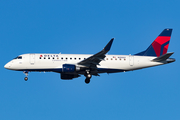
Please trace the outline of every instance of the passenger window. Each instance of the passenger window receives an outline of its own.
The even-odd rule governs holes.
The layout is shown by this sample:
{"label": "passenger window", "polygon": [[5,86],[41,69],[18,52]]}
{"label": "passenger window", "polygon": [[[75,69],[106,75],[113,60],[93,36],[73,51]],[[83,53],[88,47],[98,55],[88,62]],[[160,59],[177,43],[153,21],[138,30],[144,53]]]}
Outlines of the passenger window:
{"label": "passenger window", "polygon": [[72,60],[72,58],[69,59]]}
{"label": "passenger window", "polygon": [[50,59],[50,57],[47,58]]}
{"label": "passenger window", "polygon": [[77,59],[75,58],[74,58],[75,60]]}
{"label": "passenger window", "polygon": [[68,59],[67,57],[66,60]]}
{"label": "passenger window", "polygon": [[38,58],[41,59],[41,57]]}
{"label": "passenger window", "polygon": [[45,56],[44,59],[46,59]]}
{"label": "passenger window", "polygon": [[78,59],[81,60],[81,58]]}
{"label": "passenger window", "polygon": [[54,57],[53,58],[54,60]]}
{"label": "passenger window", "polygon": [[57,59],[59,59],[58,56]]}
{"label": "passenger window", "polygon": [[63,57],[60,58],[63,60]]}

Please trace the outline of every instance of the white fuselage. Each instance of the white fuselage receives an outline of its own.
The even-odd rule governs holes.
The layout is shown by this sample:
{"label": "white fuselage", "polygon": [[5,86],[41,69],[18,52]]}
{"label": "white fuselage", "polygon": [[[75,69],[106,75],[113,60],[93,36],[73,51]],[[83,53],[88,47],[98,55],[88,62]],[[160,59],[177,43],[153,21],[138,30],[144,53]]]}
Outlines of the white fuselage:
{"label": "white fuselage", "polygon": [[[74,64],[78,67],[77,63],[93,55],[83,54],[23,54],[21,59],[14,59],[9,62],[5,65],[5,68],[13,70],[24,71],[42,71],[57,72],[61,73],[62,71],[62,65],[65,64]],[[106,55],[106,56],[103,61],[100,62],[98,66],[97,64],[98,72],[96,73],[104,73],[128,71],[144,68],[154,66],[165,64],[167,63],[166,61],[160,62],[154,62],[150,61],[157,57],[142,56],[130,55]]]}
{"label": "white fuselage", "polygon": [[170,63],[175,61],[175,59],[169,58],[173,53],[174,52],[168,53],[167,52],[171,35],[172,31],[172,29],[164,29],[161,33],[146,50],[141,52],[134,55],[107,55],[107,54],[111,47],[114,40],[114,38],[111,39],[108,43],[101,51],[97,53],[92,55],[84,54],[29,54],[24,54],[19,56],[7,63],[4,67],[11,70],[23,71],[26,75],[25,79],[26,81],[28,80],[27,76],[29,71],[39,71],[56,72],[61,74],[61,79],[67,80],[79,77],[82,75],[86,76],[85,83],[89,83],[92,76],[92,75],[97,76],[99,76],[99,73],[109,73],[122,72],[135,70],[154,66]]}

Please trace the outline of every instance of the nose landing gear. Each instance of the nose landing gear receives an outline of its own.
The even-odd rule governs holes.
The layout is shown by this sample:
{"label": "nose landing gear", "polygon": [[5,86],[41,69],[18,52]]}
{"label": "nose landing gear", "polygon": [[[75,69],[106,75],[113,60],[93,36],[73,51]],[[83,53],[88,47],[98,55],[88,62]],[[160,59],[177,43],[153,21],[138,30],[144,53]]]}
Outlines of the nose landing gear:
{"label": "nose landing gear", "polygon": [[24,80],[27,81],[28,79],[28,77],[25,77]]}
{"label": "nose landing gear", "polygon": [[28,80],[28,71],[24,71],[23,73],[27,76],[23,79],[26,81]]}

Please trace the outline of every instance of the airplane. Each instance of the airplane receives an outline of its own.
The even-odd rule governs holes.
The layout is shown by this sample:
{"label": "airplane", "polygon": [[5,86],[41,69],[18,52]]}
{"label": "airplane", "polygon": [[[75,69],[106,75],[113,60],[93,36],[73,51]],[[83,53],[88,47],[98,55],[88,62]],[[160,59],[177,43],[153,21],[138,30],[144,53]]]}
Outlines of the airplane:
{"label": "airplane", "polygon": [[114,39],[113,37],[106,46],[99,52],[93,55],[87,54],[34,54],[36,53],[24,54],[20,55],[9,62],[3,67],[10,70],[20,71],[24,71],[22,72],[27,76],[23,79],[26,81],[28,80],[28,73],[31,72],[53,72],[60,73],[61,79],[64,80],[72,80],[73,78],[77,78],[83,75],[87,78],[85,78],[85,83],[90,83],[90,80],[92,76],[99,76],[100,73],[113,73],[130,71],[156,66],[171,63],[176,61],[172,58],[168,58],[175,52],[171,52],[167,53],[172,31],[172,29],[164,29],[160,34],[147,49],[139,53],[132,55],[108,55],[106,54],[110,49]]}

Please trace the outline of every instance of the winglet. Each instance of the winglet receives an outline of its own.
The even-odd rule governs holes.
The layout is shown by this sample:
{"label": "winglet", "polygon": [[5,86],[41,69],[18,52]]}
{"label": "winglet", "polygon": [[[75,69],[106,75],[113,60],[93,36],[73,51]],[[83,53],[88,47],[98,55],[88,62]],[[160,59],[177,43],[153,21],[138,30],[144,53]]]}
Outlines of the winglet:
{"label": "winglet", "polygon": [[104,49],[105,51],[109,51],[113,42],[114,38],[112,38],[107,45],[106,45]]}

